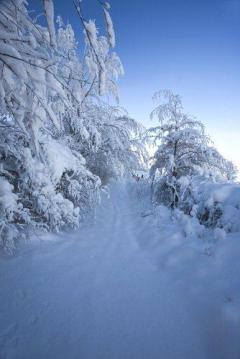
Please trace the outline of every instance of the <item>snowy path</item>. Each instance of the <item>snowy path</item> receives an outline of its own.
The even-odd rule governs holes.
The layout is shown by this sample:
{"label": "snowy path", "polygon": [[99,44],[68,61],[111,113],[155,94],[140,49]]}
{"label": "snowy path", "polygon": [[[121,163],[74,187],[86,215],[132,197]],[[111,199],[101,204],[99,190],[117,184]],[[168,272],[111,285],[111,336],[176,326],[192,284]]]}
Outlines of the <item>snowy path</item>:
{"label": "snowy path", "polygon": [[219,253],[212,258],[203,254],[203,244],[185,244],[179,232],[180,228],[164,224],[162,231],[157,227],[153,216],[141,217],[141,211],[133,193],[123,185],[114,185],[111,191],[112,195],[110,200],[105,199],[98,210],[95,224],[82,229],[76,234],[53,241],[47,241],[28,246],[12,259],[2,258],[0,262],[0,358],[35,359],[74,359],[173,359],[177,358],[192,359],[240,359],[239,292],[239,265],[229,263],[222,282],[221,265],[229,258],[220,245]]}

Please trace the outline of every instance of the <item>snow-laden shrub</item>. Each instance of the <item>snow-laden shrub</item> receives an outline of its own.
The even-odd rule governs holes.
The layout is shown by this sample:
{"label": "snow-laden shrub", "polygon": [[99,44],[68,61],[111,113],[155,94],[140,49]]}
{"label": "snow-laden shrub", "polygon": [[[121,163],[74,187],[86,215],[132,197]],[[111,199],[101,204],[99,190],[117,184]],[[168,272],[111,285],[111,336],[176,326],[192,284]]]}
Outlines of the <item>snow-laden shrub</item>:
{"label": "snow-laden shrub", "polygon": [[[189,176],[180,177],[177,181],[177,185],[179,197],[178,209],[189,216],[198,220],[202,224],[208,227],[216,228],[215,237],[224,238],[224,232],[235,232],[240,231],[240,184],[230,181],[223,180],[218,179],[217,181],[212,177],[208,177],[199,175]],[[159,190],[158,185],[157,188]]]}
{"label": "snow-laden shrub", "polygon": [[227,232],[236,232],[240,231],[240,184],[231,182],[216,182],[196,177],[193,180],[191,186],[191,194],[193,206],[192,206],[195,216],[204,224],[211,227],[218,227],[223,229]]}
{"label": "snow-laden shrub", "polygon": [[27,229],[36,228],[40,230],[58,230],[69,227],[73,228],[78,226],[80,221],[89,209],[93,207],[98,199],[98,193],[100,185],[100,180],[86,169],[85,161],[79,153],[73,153],[65,143],[54,140],[51,136],[42,136],[41,141],[41,159],[34,154],[24,141],[22,143],[22,138],[7,136],[0,147],[0,153],[2,160],[2,166],[0,172],[2,181],[0,190],[6,194],[1,198],[6,210],[6,205],[8,198],[11,205],[11,212],[3,210],[4,219],[2,219],[5,229],[1,231],[2,245],[6,246],[6,242],[10,241],[9,236],[8,223],[12,229],[12,234],[16,237],[21,233],[26,233]]}
{"label": "snow-laden shrub", "polygon": [[[43,163],[32,156],[29,150],[26,150],[24,154],[25,158],[26,170],[24,176],[25,180],[22,189],[28,195],[29,201],[33,201],[33,208],[37,221],[43,224],[46,228],[51,230],[56,229],[58,230],[65,227],[77,227],[84,212],[79,210],[91,207],[95,201],[91,197],[97,190],[100,184],[99,180],[86,169],[84,159],[79,155],[74,154],[64,143],[47,138],[42,144],[43,155],[46,159]],[[90,196],[89,192],[93,192]]]}

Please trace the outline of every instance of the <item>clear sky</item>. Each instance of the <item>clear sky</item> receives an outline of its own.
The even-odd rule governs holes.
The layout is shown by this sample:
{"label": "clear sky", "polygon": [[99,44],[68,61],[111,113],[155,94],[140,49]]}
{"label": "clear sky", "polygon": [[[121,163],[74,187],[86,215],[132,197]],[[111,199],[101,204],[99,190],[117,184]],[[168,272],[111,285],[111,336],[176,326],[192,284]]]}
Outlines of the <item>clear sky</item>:
{"label": "clear sky", "polygon": [[[116,49],[123,63],[125,70],[125,76],[119,81],[121,106],[125,106],[131,116],[148,126],[152,126],[148,115],[153,107],[152,96],[156,90],[167,88],[172,90],[181,95],[186,112],[195,116],[205,124],[217,147],[226,157],[232,160],[240,167],[240,0],[111,0],[111,13],[115,28],[117,44]],[[64,19],[72,23],[76,31],[82,31],[73,7],[71,0],[55,0],[56,12],[62,15]],[[95,18],[99,28],[103,29],[103,20],[100,6],[96,0],[83,0],[82,4],[87,18]]]}

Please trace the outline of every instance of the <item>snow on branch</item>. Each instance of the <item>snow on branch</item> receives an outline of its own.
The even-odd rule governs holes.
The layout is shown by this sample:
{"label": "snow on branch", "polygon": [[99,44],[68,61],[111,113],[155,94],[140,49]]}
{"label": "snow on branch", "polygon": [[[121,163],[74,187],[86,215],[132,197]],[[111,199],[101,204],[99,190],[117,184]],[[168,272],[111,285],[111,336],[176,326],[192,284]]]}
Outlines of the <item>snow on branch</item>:
{"label": "snow on branch", "polygon": [[106,25],[107,32],[110,46],[113,48],[115,47],[115,34],[113,25],[111,17],[108,10],[110,7],[111,6],[107,3],[104,3],[103,8]]}
{"label": "snow on branch", "polygon": [[53,1],[51,0],[43,0],[44,8],[48,26],[50,41],[51,46],[55,47],[56,45],[56,38],[54,20],[54,8]]}

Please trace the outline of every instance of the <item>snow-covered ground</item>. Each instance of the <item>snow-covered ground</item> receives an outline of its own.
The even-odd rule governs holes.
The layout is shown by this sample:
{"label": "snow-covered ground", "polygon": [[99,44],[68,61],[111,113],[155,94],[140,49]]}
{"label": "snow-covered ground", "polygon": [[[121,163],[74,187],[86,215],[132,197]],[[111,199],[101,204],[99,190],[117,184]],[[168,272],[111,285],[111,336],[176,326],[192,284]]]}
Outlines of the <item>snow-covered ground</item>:
{"label": "snow-covered ground", "polygon": [[35,241],[23,247],[14,258],[0,258],[0,358],[33,359],[74,359],[179,359],[240,359],[240,234],[228,235],[225,239],[214,241],[210,234],[209,239],[185,238],[182,222],[172,223],[168,211],[161,206],[157,217],[153,215],[151,207],[147,208],[147,198],[139,198],[141,184],[113,184],[110,189],[110,200],[105,194],[96,214],[96,220],[87,224],[75,234],[47,237],[42,241]]}

